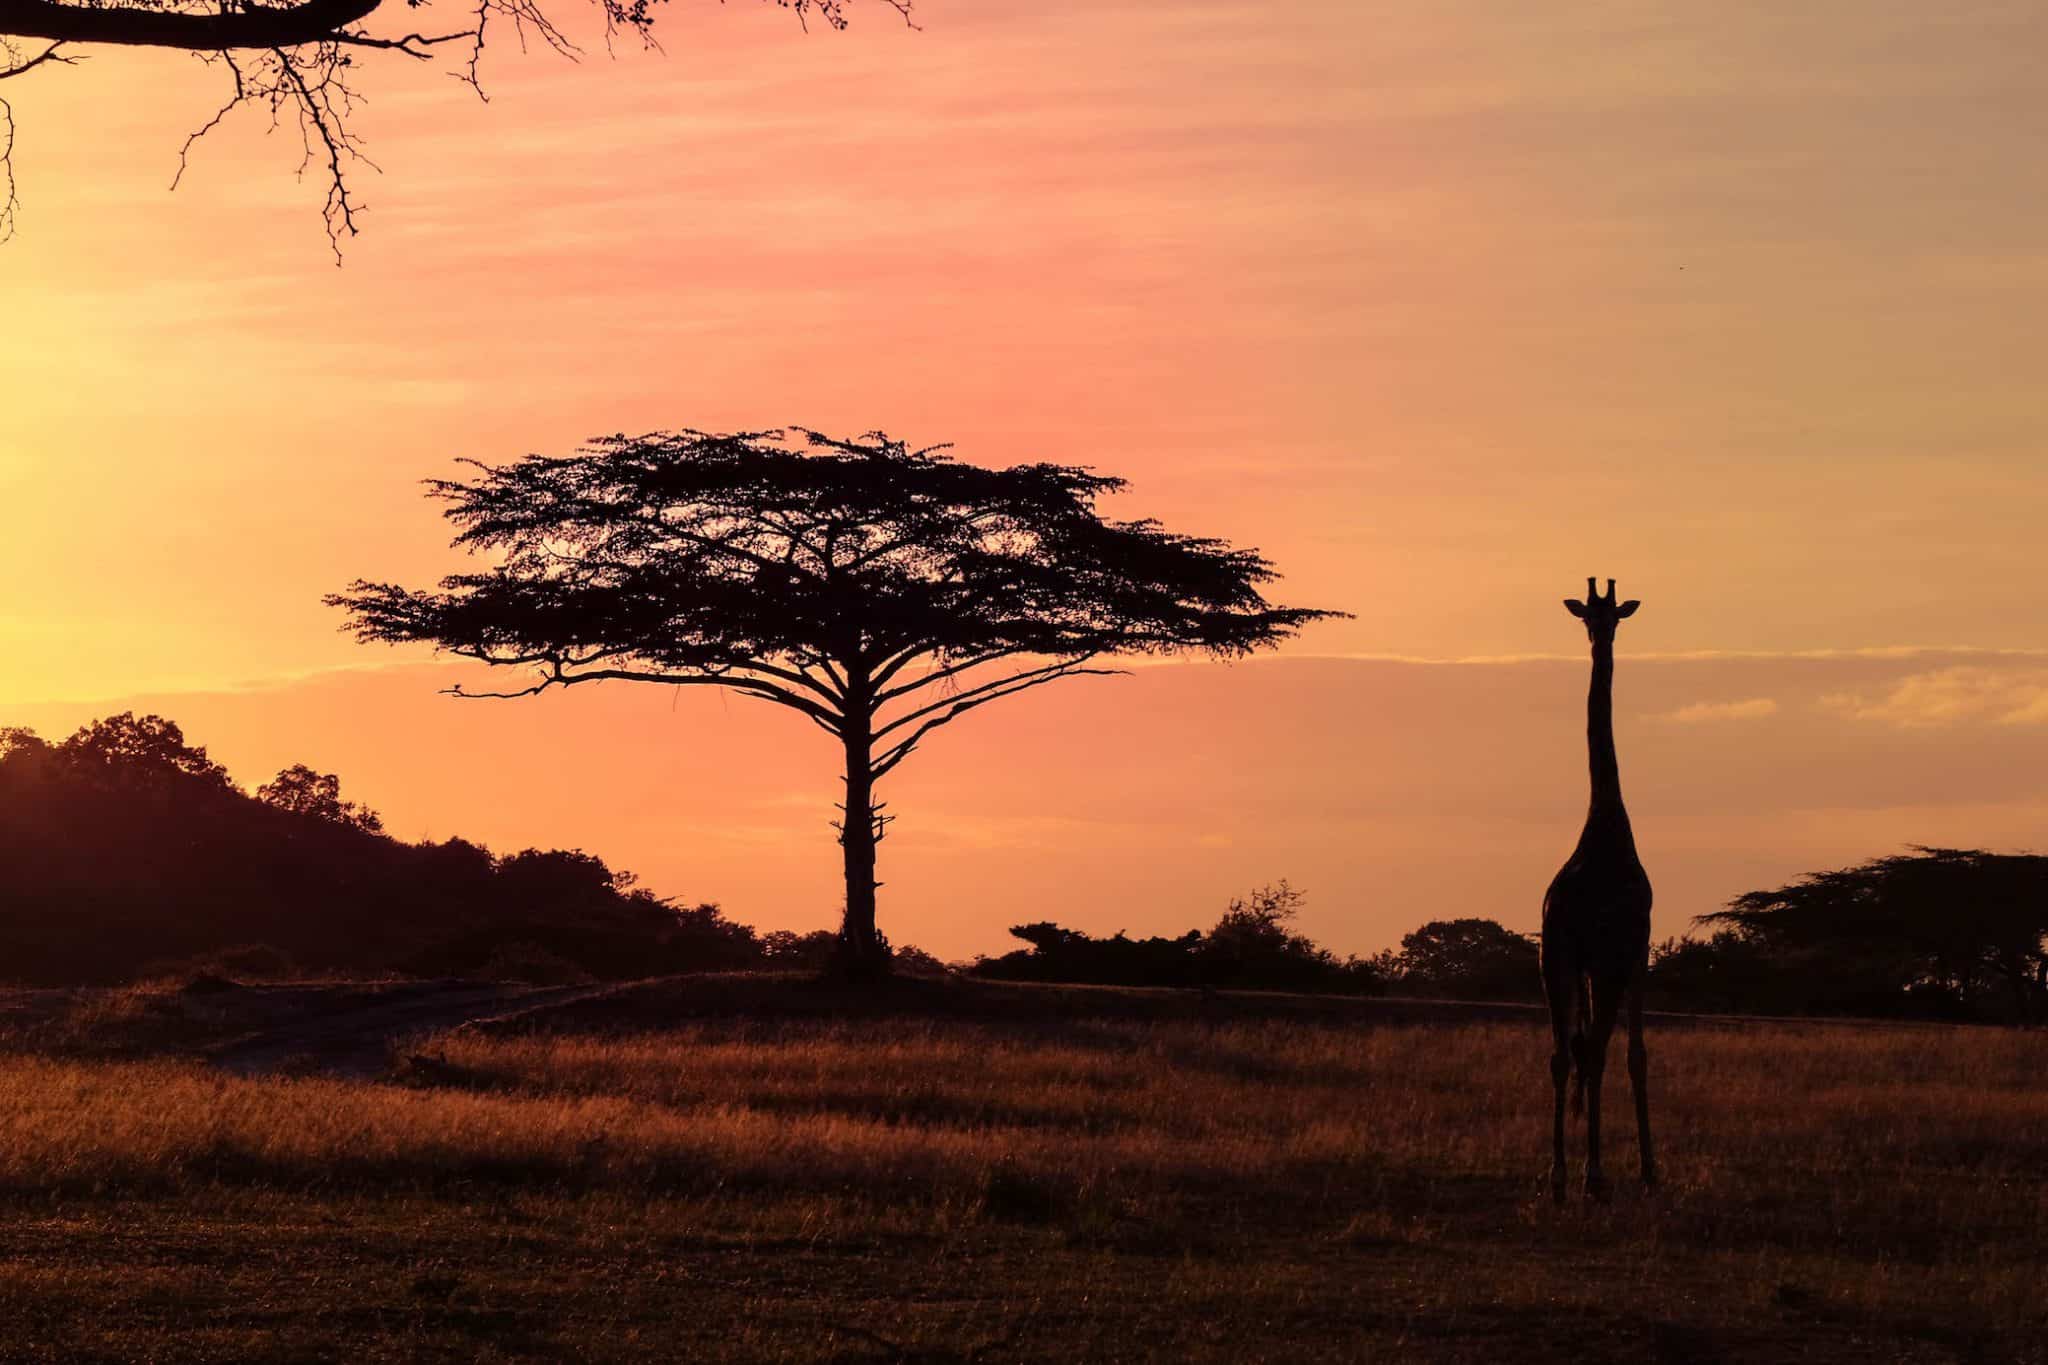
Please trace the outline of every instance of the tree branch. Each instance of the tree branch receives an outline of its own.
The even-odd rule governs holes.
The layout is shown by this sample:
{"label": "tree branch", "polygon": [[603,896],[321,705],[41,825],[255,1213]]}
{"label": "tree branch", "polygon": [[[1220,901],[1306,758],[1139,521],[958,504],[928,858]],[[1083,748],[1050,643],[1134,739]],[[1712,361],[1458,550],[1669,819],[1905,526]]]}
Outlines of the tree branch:
{"label": "tree branch", "polygon": [[[985,693],[996,691],[1027,678],[1060,676],[1076,670],[1095,655],[1090,654],[1020,671],[1002,678],[993,679],[906,712],[875,731],[875,738],[879,739],[916,722],[923,717],[974,699]],[[896,690],[896,695],[915,690],[915,686]],[[943,673],[935,673],[929,677],[935,681]],[[1011,655],[1019,651],[1004,651]]]}
{"label": "tree branch", "polygon": [[[80,59],[59,54],[62,41],[52,41],[46,49],[31,59],[13,61],[10,65],[0,68],[0,79],[6,79],[22,75],[45,63],[74,64]],[[4,50],[11,58],[15,56],[13,46],[0,39],[0,50]]]}
{"label": "tree branch", "polygon": [[771,559],[728,540],[691,531],[683,527],[661,521],[658,515],[652,519],[655,529],[661,534],[671,536],[715,552],[732,555],[762,569],[772,571],[786,571],[796,577],[807,579],[812,583],[822,585],[823,579],[814,573],[800,569],[792,562],[784,562]]}
{"label": "tree branch", "polygon": [[60,3],[56,0],[0,0],[0,33],[50,41],[157,47],[209,52],[240,48],[271,49],[335,40],[340,30],[371,15],[384,0],[309,0],[281,7],[244,6],[211,12]]}
{"label": "tree branch", "polygon": [[11,155],[15,137],[15,127],[11,106],[5,98],[0,98],[0,244],[13,237],[19,205],[16,183],[12,171]]}
{"label": "tree branch", "polygon": [[[11,157],[15,135],[12,106],[4,99],[0,99],[0,243],[9,240],[13,235],[19,202],[12,170]],[[17,48],[0,35],[0,56],[4,56],[8,65],[0,66],[0,80],[16,77],[49,63],[69,65],[80,59],[60,53],[61,41],[53,41],[39,54],[25,59],[21,57]]]}
{"label": "tree branch", "polygon": [[[974,696],[938,704],[946,709],[922,723],[903,740],[889,748],[871,764],[870,772],[872,780],[879,780],[908,756],[928,733],[983,705],[1061,678],[1076,676],[1117,676],[1127,670],[1078,667],[1084,660],[1077,660],[1049,669],[1036,670],[1011,676]],[[887,728],[883,734],[908,721],[907,717]]]}
{"label": "tree branch", "polygon": [[843,705],[846,700],[844,696],[800,670],[785,669],[761,662],[750,662],[745,666],[753,671],[806,689],[824,698],[835,705]]}
{"label": "tree branch", "polygon": [[[1021,649],[1001,649],[982,653],[923,675],[915,681],[878,693],[877,704],[882,704],[994,661],[1029,652]],[[881,683],[893,676],[914,659],[932,651],[926,648],[920,648],[901,657],[900,661],[885,667],[877,674],[876,683]]]}
{"label": "tree branch", "polygon": [[[324,161],[329,186],[322,216],[338,260],[342,236],[355,234],[358,205],[343,173],[351,162],[369,164],[346,121],[357,93],[346,83],[352,49],[392,52],[427,62],[444,46],[468,43],[467,60],[455,74],[484,98],[478,67],[491,20],[509,19],[524,49],[529,32],[557,52],[575,59],[578,50],[540,7],[543,0],[464,0],[475,21],[463,30],[373,34],[363,24],[379,11],[398,12],[397,0],[7,0],[0,0],[0,81],[51,63],[66,64],[79,60],[60,49],[70,44],[142,47],[191,52],[211,62],[243,55],[234,96],[180,150],[179,179],[194,142],[240,103],[268,104],[274,128],[284,103],[296,104],[309,163]],[[632,31],[653,49],[654,0],[593,0],[603,17],[607,42],[619,31]],[[9,155],[13,139],[12,111],[0,100],[0,242],[11,236],[17,204]],[[853,0],[772,0],[798,16],[819,15],[835,30],[849,26],[844,8]],[[24,60],[9,38],[47,43],[45,50]],[[909,0],[883,0],[911,26]],[[406,8],[417,8],[427,0],[405,0]]]}
{"label": "tree branch", "polygon": [[484,652],[456,649],[454,653],[488,663],[501,664],[538,663],[547,669],[545,676],[530,687],[504,692],[471,692],[457,685],[446,690],[447,694],[467,699],[511,699],[537,695],[553,687],[607,680],[649,682],[683,686],[721,686],[798,710],[834,736],[842,734],[843,717],[805,698],[765,680],[741,675],[717,674],[675,674],[638,670],[610,668],[571,672],[576,666],[557,657],[529,659],[490,658]]}
{"label": "tree branch", "polygon": [[[432,60],[433,54],[425,49],[444,44],[469,39],[480,39],[483,20],[480,16],[478,27],[432,35],[415,32],[396,38],[380,38],[356,32],[346,32],[335,35],[334,41],[351,46],[383,50],[393,50],[423,61]],[[464,77],[464,83],[473,83],[468,77]]]}
{"label": "tree branch", "polygon": [[872,685],[880,687],[915,660],[935,652],[935,647],[927,642],[921,642],[904,648],[897,653],[878,658],[871,676]]}
{"label": "tree branch", "polygon": [[188,134],[179,152],[178,169],[172,179],[170,187],[174,192],[182,181],[189,164],[189,157],[193,146],[219,125],[230,113],[248,98],[248,88],[239,64],[231,53],[222,52],[219,57],[230,69],[233,79],[233,90],[230,96],[206,122]]}
{"label": "tree branch", "polygon": [[[329,115],[330,109],[307,83],[292,54],[279,48],[274,53],[283,76],[297,96],[303,138],[309,125],[324,147],[329,171],[329,188],[323,214],[338,265],[341,259],[339,236],[342,231],[352,236],[357,232],[354,219],[355,206],[349,195],[343,171],[343,153],[360,158],[360,154],[346,134]],[[312,155],[311,141],[307,139],[308,160]]]}

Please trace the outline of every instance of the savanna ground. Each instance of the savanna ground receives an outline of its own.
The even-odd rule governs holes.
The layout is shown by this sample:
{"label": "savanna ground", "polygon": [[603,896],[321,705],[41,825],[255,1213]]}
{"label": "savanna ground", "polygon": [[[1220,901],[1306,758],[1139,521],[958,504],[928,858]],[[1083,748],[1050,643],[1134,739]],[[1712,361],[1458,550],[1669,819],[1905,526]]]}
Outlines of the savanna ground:
{"label": "savanna ground", "polygon": [[[890,1360],[2005,1361],[2048,1360],[2048,1035],[1936,1027],[1653,1021],[1652,1076],[1665,1186],[1651,1198],[1620,1177],[1610,1206],[1547,1200],[1547,1035],[1534,1011],[915,982],[863,1003],[796,980],[712,978],[597,992],[418,986],[17,994],[0,1061],[0,1357],[63,1360]],[[1611,1174],[1633,1175],[1635,1152],[1618,1047],[1609,1088]],[[404,1032],[384,1077],[352,1062]]]}

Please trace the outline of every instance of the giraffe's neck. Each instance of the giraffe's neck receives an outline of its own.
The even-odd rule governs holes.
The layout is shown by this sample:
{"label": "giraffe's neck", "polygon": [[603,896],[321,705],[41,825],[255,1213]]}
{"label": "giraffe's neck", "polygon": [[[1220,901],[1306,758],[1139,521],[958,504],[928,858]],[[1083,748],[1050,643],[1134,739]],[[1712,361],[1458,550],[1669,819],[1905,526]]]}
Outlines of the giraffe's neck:
{"label": "giraffe's neck", "polygon": [[1593,643],[1591,680],[1587,705],[1587,735],[1590,781],[1590,807],[1582,845],[1599,838],[1618,838],[1633,848],[1632,835],[1621,791],[1612,720],[1613,645],[1611,641]]}

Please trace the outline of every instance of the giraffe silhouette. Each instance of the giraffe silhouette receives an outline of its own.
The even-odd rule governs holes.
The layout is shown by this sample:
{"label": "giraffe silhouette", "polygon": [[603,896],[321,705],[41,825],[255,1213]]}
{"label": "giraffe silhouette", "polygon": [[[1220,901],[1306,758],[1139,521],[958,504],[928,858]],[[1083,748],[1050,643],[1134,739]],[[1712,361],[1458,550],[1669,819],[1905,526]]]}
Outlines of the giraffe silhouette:
{"label": "giraffe silhouette", "polygon": [[1643,1039],[1642,990],[1647,970],[1652,888],[1639,860],[1621,792],[1612,723],[1613,642],[1619,622],[1637,611],[1638,601],[1617,602],[1612,578],[1602,598],[1589,578],[1586,602],[1566,600],[1564,606],[1584,623],[1591,643],[1591,681],[1587,706],[1587,736],[1591,784],[1590,808],[1578,844],[1545,893],[1541,932],[1541,964],[1554,1041],[1551,1069],[1554,1089],[1552,1196],[1561,1202],[1567,1186],[1565,1135],[1568,1081],[1577,1073],[1570,1103],[1575,1113],[1583,1106],[1587,1121],[1585,1187],[1588,1198],[1605,1199],[1609,1187],[1601,1166],[1601,1089],[1607,1048],[1620,1010],[1626,1006],[1629,1030],[1628,1066],[1637,1121],[1642,1180],[1654,1187],[1655,1173],[1648,1114],[1647,1054]]}

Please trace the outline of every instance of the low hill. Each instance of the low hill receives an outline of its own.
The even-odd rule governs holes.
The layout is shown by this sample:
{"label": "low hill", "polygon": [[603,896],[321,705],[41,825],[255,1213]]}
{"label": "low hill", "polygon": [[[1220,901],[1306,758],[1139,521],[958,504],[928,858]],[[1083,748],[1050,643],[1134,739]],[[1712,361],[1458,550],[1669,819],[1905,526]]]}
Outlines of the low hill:
{"label": "low hill", "polygon": [[0,979],[39,985],[117,983],[172,968],[217,964],[232,971],[442,975],[479,973],[535,980],[639,977],[654,973],[760,965],[765,949],[750,928],[727,921],[714,905],[680,908],[632,885],[632,879],[584,852],[528,850],[502,857],[466,840],[412,844],[389,837],[374,814],[341,799],[337,779],[300,767],[248,795],[170,720],[124,714],[90,724],[58,744],[20,730],[0,731]]}

